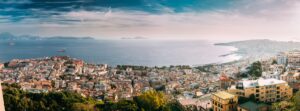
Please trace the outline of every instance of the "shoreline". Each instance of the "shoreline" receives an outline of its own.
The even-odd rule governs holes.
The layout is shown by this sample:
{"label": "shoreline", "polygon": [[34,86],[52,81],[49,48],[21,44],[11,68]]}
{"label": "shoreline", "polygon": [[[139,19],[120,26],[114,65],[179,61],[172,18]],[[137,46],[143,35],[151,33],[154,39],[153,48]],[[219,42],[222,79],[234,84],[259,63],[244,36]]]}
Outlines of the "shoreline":
{"label": "shoreline", "polygon": [[[109,67],[126,66],[135,66],[152,67],[163,67],[180,66],[188,66],[193,68],[201,66],[218,65],[229,64],[235,62],[243,61],[246,58],[241,58],[237,59],[224,62],[217,62],[205,64],[195,64],[191,65],[183,64],[179,64],[163,65],[157,65],[151,66],[153,65],[145,65],[129,64],[122,64],[112,65],[105,63],[92,63],[79,58],[71,57],[73,56],[62,56],[56,55],[58,56],[50,56],[42,57],[32,58],[20,59],[18,58],[12,59],[8,61],[4,62],[1,60],[0,59],[0,64],[8,63],[14,60],[36,60],[49,59],[53,57],[66,57],[77,60],[81,60],[85,62],[87,64],[91,64],[98,65],[105,64],[109,66]],[[232,55],[234,55],[233,53]]]}

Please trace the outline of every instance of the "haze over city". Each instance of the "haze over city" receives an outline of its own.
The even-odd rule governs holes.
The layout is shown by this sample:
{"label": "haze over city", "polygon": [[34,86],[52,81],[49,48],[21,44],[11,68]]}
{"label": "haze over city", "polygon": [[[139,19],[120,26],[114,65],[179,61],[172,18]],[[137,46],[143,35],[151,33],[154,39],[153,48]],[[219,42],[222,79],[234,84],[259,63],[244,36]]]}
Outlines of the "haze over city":
{"label": "haze over city", "polygon": [[60,36],[72,36],[76,37],[89,36],[101,39],[114,39],[122,37],[144,37],[154,39],[189,39],[222,40],[230,41],[233,40],[258,39],[263,39],[282,40],[287,41],[300,39],[300,0],[124,0],[66,0],[62,1],[58,0],[0,0],[0,32],[9,32],[16,35]]}

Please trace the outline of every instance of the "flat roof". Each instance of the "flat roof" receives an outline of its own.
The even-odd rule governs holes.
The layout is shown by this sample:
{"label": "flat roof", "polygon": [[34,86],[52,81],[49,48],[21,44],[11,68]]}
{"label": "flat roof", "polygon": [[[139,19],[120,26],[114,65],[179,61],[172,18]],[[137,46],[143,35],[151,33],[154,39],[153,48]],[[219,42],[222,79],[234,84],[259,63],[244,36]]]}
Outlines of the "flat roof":
{"label": "flat roof", "polygon": [[243,87],[246,88],[260,86],[265,86],[278,84],[285,83],[287,82],[285,81],[272,78],[268,79],[263,79],[261,78],[257,80],[246,80],[240,81],[243,83]]}
{"label": "flat roof", "polygon": [[231,99],[235,97],[235,95],[229,93],[224,91],[221,91],[213,94],[216,96],[217,96],[222,99]]}

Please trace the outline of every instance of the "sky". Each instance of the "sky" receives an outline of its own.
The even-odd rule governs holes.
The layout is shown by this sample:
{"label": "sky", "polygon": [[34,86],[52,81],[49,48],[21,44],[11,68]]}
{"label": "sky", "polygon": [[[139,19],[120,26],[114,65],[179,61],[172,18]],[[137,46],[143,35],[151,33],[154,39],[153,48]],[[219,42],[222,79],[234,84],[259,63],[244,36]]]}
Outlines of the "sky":
{"label": "sky", "polygon": [[89,36],[97,38],[105,38],[109,39],[125,37],[143,37],[157,39],[190,39],[213,40],[236,40],[255,39],[292,40],[300,41],[300,0],[0,0],[0,32],[9,32],[16,35],[62,36],[84,37]]}

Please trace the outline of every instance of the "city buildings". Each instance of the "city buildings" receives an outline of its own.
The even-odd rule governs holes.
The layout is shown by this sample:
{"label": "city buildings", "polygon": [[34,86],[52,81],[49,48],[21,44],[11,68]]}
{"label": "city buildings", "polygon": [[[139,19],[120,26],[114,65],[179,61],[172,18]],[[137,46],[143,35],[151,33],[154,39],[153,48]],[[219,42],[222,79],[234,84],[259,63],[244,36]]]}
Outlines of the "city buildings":
{"label": "city buildings", "polygon": [[280,79],[285,81],[289,83],[293,83],[297,82],[300,78],[300,74],[298,70],[293,70],[291,71],[287,71],[280,76]]}
{"label": "city buildings", "polygon": [[213,93],[211,96],[211,101],[212,99],[213,108],[212,106],[213,111],[235,111],[237,107],[238,101],[238,96],[229,93],[224,91],[219,91],[221,92]]}
{"label": "city buildings", "polygon": [[286,65],[287,63],[287,59],[288,61],[286,53],[282,52],[278,54],[277,57],[277,64],[282,65]]}
{"label": "city buildings", "polygon": [[300,65],[300,51],[298,50],[294,50],[287,53],[287,63],[289,67],[298,68]]}
{"label": "city buildings", "polygon": [[0,80],[0,111],[5,111],[5,109],[3,97],[2,88],[1,84],[2,82]]}
{"label": "city buildings", "polygon": [[220,84],[221,89],[227,90],[234,82],[234,80],[233,80],[226,75],[227,74],[222,73],[219,78]]}
{"label": "city buildings", "polygon": [[231,87],[228,91],[229,92],[236,95],[249,98],[251,96],[256,97],[254,98],[258,101],[265,102],[274,102],[284,100],[289,100],[292,96],[293,93],[291,88],[286,81],[274,79],[267,79],[259,78],[261,79],[253,80],[243,80],[238,82],[235,86]]}
{"label": "city buildings", "polygon": [[[181,66],[159,67],[133,66],[121,65],[114,67],[110,67],[105,64],[89,64],[81,60],[64,56],[54,56],[54,57],[35,59],[26,59],[22,60],[16,59],[8,62],[6,66],[0,64],[0,78],[5,84],[18,83],[24,91],[35,93],[54,91],[69,91],[78,93],[85,97],[92,97],[98,100],[105,100],[116,101],[124,99],[131,99],[148,90],[157,90],[165,92],[167,95],[171,95],[172,99],[176,99],[186,106],[196,106],[201,109],[211,108],[216,111],[236,111],[234,110],[245,111],[260,110],[265,111],[265,105],[248,102],[244,104],[238,104],[238,97],[254,98],[257,101],[269,103],[290,99],[293,93],[291,88],[287,83],[296,83],[299,79],[299,70],[297,64],[291,63],[292,65],[277,64],[273,62],[274,58],[268,59],[261,61],[262,75],[261,79],[253,80],[247,78],[249,62],[245,61],[222,64],[209,65],[205,67],[187,67],[185,68]],[[241,79],[240,74],[246,74],[245,79]],[[248,107],[249,104],[257,107]],[[205,96],[205,100],[201,99]]]}
{"label": "city buildings", "polygon": [[20,85],[22,90],[34,93],[37,93],[53,91],[69,91],[78,93],[86,97],[92,97],[98,100],[108,100],[117,101],[121,99],[131,99],[135,96],[139,95],[145,91],[154,89],[163,91],[178,98],[186,99],[199,97],[219,90],[218,75],[214,75],[209,72],[205,72],[205,73],[194,68],[193,69],[181,67],[168,67],[164,68],[139,66],[125,66],[109,67],[105,64],[88,64],[81,60],[64,56],[53,56],[55,57],[50,57],[35,59],[15,59],[8,62],[8,66],[0,69],[0,78],[3,82],[8,84],[17,83]]}

